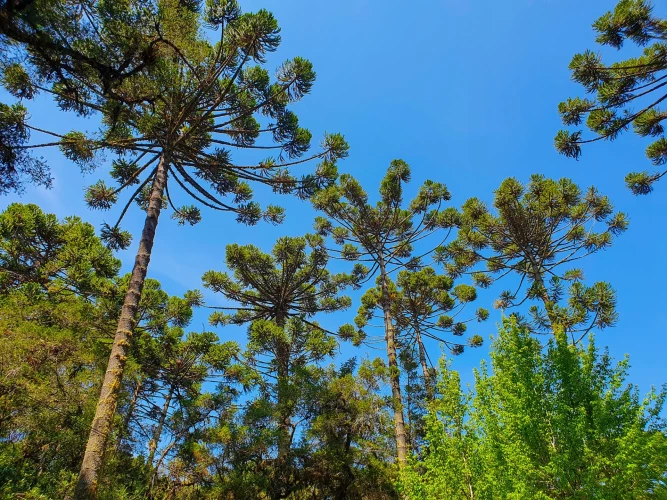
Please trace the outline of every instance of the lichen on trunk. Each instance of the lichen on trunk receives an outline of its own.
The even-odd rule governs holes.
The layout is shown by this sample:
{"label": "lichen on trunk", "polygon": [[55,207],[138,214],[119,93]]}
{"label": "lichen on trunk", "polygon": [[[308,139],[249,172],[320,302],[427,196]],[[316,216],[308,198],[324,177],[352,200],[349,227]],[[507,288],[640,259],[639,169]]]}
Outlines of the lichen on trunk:
{"label": "lichen on trunk", "polygon": [[134,264],[128,289],[125,296],[105,375],[90,432],[74,496],[78,500],[96,498],[100,471],[106,442],[111,430],[121,386],[130,341],[135,324],[135,320],[146,276],[161,208],[162,198],[167,181],[167,161],[161,156],[152,184],[150,198],[141,239]]}

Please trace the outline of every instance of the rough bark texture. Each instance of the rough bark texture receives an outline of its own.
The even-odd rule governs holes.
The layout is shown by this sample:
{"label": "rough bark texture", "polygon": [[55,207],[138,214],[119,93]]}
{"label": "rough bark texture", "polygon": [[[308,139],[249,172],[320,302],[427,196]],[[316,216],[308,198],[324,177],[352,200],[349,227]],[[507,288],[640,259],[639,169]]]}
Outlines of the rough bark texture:
{"label": "rough bark texture", "polygon": [[161,437],[164,424],[168,414],[173,394],[173,386],[171,386],[165,399],[162,410],[159,417],[158,424],[149,443],[149,455],[147,459],[147,464],[152,465],[154,460],[156,451]]}
{"label": "rough bark texture", "polygon": [[[290,490],[290,456],[292,436],[291,407],[289,403],[289,368],[290,346],[286,343],[280,342],[276,347],[277,383],[278,427],[279,432],[277,445],[276,478],[276,483],[271,495],[272,500],[279,500],[287,497]],[[280,315],[275,319],[276,324],[285,329],[286,320],[284,316]]]}
{"label": "rough bark texture", "polygon": [[380,265],[382,289],[382,305],[384,316],[384,322],[390,381],[392,392],[392,400],[394,415],[395,434],[397,451],[397,458],[400,469],[405,465],[407,458],[407,440],[403,410],[400,381],[400,372],[397,361],[397,354],[394,329],[390,309],[391,305],[390,302],[387,282],[387,278],[384,265]]}
{"label": "rough bark texture", "polygon": [[122,381],[129,343],[135,324],[135,320],[148,268],[161,206],[163,193],[167,182],[167,165],[165,159],[161,157],[152,185],[150,199],[141,239],[135,261],[128,290],[125,296],[108,364],[85,452],[74,496],[76,500],[94,499],[97,495],[99,473],[102,463],[105,444],[110,433]]}

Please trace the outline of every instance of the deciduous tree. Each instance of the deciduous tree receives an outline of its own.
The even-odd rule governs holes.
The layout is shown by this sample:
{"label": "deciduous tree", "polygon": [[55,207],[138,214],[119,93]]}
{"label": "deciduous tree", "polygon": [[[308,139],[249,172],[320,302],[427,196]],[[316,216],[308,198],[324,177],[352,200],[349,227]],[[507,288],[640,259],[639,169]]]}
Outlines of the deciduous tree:
{"label": "deciduous tree", "polygon": [[422,460],[413,462],[403,476],[404,494],[415,499],[446,498],[490,499],[495,498],[651,498],[665,496],[667,464],[667,437],[664,420],[660,417],[666,392],[653,390],[644,398],[639,396],[637,388],[627,383],[628,358],[615,364],[607,352],[600,352],[592,340],[587,347],[572,346],[564,333],[560,332],[548,341],[546,348],[513,320],[506,320],[492,346],[490,371],[484,363],[476,373],[474,392],[461,389],[458,374],[442,361],[439,396],[432,404],[426,421],[428,449]]}

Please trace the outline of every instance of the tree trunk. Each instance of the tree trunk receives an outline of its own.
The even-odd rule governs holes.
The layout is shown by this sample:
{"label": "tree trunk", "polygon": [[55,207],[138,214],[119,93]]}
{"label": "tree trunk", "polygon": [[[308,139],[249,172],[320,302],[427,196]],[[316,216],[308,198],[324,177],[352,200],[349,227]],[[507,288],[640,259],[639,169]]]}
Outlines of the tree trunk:
{"label": "tree trunk", "polygon": [[[278,427],[279,431],[278,442],[278,458],[283,459],[288,455],[291,445],[291,411],[288,403],[289,369],[289,362],[290,348],[288,344],[280,342],[276,347],[277,381],[277,404],[279,412],[279,418]],[[286,321],[284,317],[276,317],[275,324],[284,329]]]}
{"label": "tree trunk", "polygon": [[110,433],[115,412],[130,340],[136,321],[136,316],[148,268],[161,206],[163,193],[167,182],[167,165],[165,159],[161,157],[153,180],[148,208],[140,243],[127,292],[125,296],[108,364],[85,452],[74,496],[78,500],[96,498],[100,468],[101,468],[106,441]]}
{"label": "tree trunk", "polygon": [[426,390],[427,399],[432,400],[434,396],[433,383],[431,379],[431,374],[429,368],[428,368],[426,352],[422,339],[419,327],[416,327],[415,330],[416,341],[418,346],[419,354],[419,358],[423,373],[424,383]]}
{"label": "tree trunk", "polygon": [[400,384],[400,372],[397,361],[397,355],[395,339],[395,335],[390,308],[390,301],[387,281],[387,277],[384,264],[380,264],[382,291],[382,305],[384,316],[384,322],[389,370],[390,381],[392,392],[392,403],[394,414],[395,433],[397,452],[397,456],[399,468],[403,468],[407,460],[407,443]]}
{"label": "tree trunk", "polygon": [[173,395],[174,388],[172,384],[169,389],[169,390],[164,402],[162,411],[159,418],[157,426],[149,443],[149,454],[147,460],[148,465],[152,466],[157,448],[168,413]]}
{"label": "tree trunk", "polygon": [[135,389],[126,414],[123,420],[122,428],[119,430],[117,443],[116,448],[120,449],[123,439],[129,435],[129,427],[141,390],[143,386],[143,380],[138,380]]}
{"label": "tree trunk", "polygon": [[[292,436],[292,424],[291,420],[292,412],[289,390],[290,376],[289,369],[290,347],[288,343],[280,342],[276,347],[277,379],[278,434],[276,469],[276,483],[272,489],[271,498],[275,500],[286,498],[290,490],[290,456]],[[276,324],[284,330],[286,322],[285,317],[278,316],[275,320]]]}

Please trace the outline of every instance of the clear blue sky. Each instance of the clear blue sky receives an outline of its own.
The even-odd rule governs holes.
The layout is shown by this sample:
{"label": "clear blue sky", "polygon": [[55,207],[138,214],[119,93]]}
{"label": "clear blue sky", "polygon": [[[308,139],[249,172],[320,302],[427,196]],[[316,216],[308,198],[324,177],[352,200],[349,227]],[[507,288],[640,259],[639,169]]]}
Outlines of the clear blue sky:
{"label": "clear blue sky", "polygon": [[[667,347],[665,311],[667,272],[662,264],[667,238],[663,229],[667,202],[667,180],[660,181],[654,194],[637,199],[624,187],[623,178],[628,171],[650,168],[643,155],[646,142],[627,134],[613,144],[590,144],[579,162],[559,156],[553,148],[553,137],[561,124],[555,107],[564,98],[582,93],[569,79],[568,65],[573,53],[595,47],[590,23],[614,5],[615,1],[583,2],[579,0],[514,0],[508,3],[488,0],[416,0],[412,2],[348,0],[333,2],[306,0],[252,0],[240,2],[246,12],[266,8],[274,13],[282,28],[283,44],[268,63],[272,67],[298,54],[313,61],[318,77],[312,93],[294,108],[318,141],[325,131],[344,133],[351,146],[350,157],[339,165],[359,178],[369,191],[375,191],[391,159],[402,158],[412,166],[415,187],[428,178],[446,183],[453,195],[452,204],[459,206],[471,195],[490,200],[494,189],[509,175],[525,181],[532,172],[554,177],[570,177],[583,187],[593,184],[631,217],[630,229],[606,252],[585,260],[582,266],[589,281],[607,280],[617,288],[620,320],[617,326],[598,334],[598,345],[608,345],[614,358],[631,355],[631,379],[643,390],[667,380],[664,358]],[[231,215],[204,211],[204,222],[194,227],[179,227],[166,216],[161,220],[149,273],[172,295],[200,286],[201,275],[208,269],[222,270],[226,243],[253,243],[268,250],[279,235],[300,235],[310,230],[314,214],[308,204],[284,198],[277,200],[289,209],[284,226],[239,227]],[[98,226],[102,221],[114,222],[120,207],[109,213],[89,212],[83,203],[83,188],[98,179],[95,174],[84,177],[56,151],[45,154],[55,176],[55,187],[49,191],[29,188],[23,197],[0,198],[1,209],[11,201],[33,202],[61,217],[76,214]],[[59,114],[49,102],[41,99],[31,110],[36,123],[66,130],[77,127],[94,131],[96,124]],[[455,358],[454,365],[468,381],[471,370],[488,353],[485,346]],[[124,227],[139,235],[144,215],[135,207]],[[490,321],[476,329],[487,339],[493,333],[500,314],[492,309]],[[221,338],[244,341],[244,331],[237,328],[218,329]],[[129,271],[138,243],[138,236],[130,249],[118,254]],[[385,353],[344,346],[343,355],[373,356]],[[331,327],[354,316],[354,311],[321,321]],[[200,331],[208,313],[198,311],[191,327]],[[477,305],[491,308],[492,293],[483,296]],[[207,294],[212,304],[220,300]]]}

